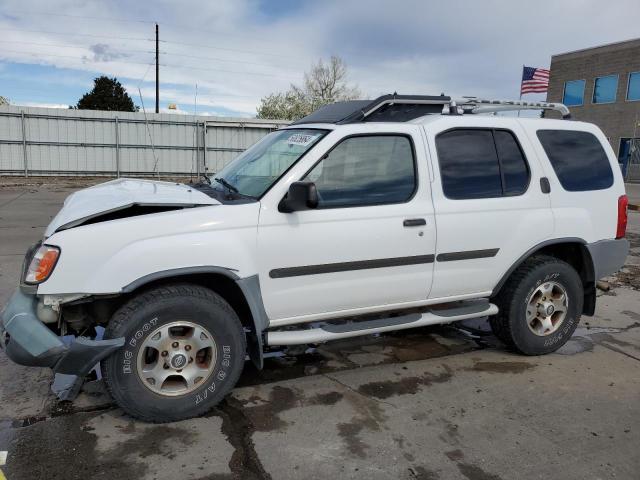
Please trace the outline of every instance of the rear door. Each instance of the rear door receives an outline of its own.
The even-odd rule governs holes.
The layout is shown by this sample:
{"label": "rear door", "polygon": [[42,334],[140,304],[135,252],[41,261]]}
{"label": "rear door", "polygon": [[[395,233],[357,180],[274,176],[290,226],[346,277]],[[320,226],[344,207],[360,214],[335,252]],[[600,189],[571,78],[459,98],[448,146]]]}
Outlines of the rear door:
{"label": "rear door", "polygon": [[498,281],[517,259],[533,246],[551,236],[555,228],[549,196],[541,190],[540,179],[545,176],[535,152],[529,143],[520,125],[512,120],[489,117],[463,116],[442,119],[426,129],[435,177],[432,188],[438,234],[434,272],[434,282],[430,298],[489,294]]}

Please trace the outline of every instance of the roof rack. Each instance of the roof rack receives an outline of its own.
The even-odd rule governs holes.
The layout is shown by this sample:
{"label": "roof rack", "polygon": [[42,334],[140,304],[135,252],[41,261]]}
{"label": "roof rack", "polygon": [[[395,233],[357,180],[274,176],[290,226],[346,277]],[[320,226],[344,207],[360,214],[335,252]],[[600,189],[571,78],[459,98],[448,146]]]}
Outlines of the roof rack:
{"label": "roof rack", "polygon": [[571,119],[571,113],[567,106],[561,103],[533,102],[518,100],[500,100],[484,99],[476,97],[463,97],[455,100],[453,98],[450,103],[443,108],[443,114],[448,114],[473,113],[473,114],[503,111],[528,110],[534,109],[553,110],[559,112],[563,119]]}
{"label": "roof rack", "polygon": [[296,121],[293,125],[320,123],[345,124],[367,122],[406,122],[430,114],[443,114],[456,115],[485,113],[501,111],[536,109],[554,110],[560,112],[565,120],[570,118],[570,111],[564,104],[556,103],[482,99],[477,97],[465,97],[454,99],[448,96],[400,95],[395,93],[381,96],[374,100],[355,100],[331,103],[322,107],[303,118]]}

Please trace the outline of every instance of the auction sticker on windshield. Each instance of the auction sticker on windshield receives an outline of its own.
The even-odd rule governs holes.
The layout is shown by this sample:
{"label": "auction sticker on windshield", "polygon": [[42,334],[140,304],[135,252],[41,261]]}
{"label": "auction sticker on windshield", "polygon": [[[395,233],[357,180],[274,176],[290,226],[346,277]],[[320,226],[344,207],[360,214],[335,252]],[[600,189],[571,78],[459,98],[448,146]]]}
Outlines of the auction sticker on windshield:
{"label": "auction sticker on windshield", "polygon": [[303,134],[297,133],[292,135],[288,138],[287,143],[291,145],[296,145],[307,146],[317,138],[319,134],[312,135],[310,134]]}

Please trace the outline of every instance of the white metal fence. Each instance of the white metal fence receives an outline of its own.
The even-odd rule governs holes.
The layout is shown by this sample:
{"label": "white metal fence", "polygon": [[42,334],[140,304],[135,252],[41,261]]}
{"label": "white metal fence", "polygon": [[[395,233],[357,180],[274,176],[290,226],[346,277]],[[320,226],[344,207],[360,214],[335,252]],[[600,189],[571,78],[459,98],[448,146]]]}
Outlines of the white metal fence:
{"label": "white metal fence", "polygon": [[267,133],[289,123],[283,121],[169,114],[136,113],[80,110],[68,110],[9,106],[0,108],[0,175],[106,175],[110,176],[131,175],[167,175],[198,174],[207,168],[209,172],[216,172],[232,159]]}

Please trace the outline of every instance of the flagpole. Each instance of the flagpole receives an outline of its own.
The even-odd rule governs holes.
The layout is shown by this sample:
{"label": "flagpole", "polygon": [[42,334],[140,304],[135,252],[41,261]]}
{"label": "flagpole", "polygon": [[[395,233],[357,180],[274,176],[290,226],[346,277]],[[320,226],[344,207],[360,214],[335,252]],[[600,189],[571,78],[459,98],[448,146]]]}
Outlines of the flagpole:
{"label": "flagpole", "polygon": [[[522,65],[521,78],[521,85],[520,90],[519,101],[521,101],[522,97],[522,79],[524,71],[524,64]],[[520,116],[520,111],[522,110],[518,110],[517,115],[519,118]]]}

